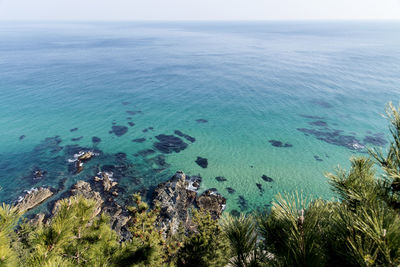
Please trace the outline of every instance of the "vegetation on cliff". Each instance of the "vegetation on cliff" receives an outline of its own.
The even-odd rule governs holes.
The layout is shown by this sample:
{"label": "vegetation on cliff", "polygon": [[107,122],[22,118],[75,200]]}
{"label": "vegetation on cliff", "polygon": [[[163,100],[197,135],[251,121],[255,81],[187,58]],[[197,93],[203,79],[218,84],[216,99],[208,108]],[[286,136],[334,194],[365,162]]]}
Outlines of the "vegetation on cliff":
{"label": "vegetation on cliff", "polygon": [[160,207],[156,205],[151,209],[142,201],[138,195],[134,196],[134,206],[129,208],[131,215],[128,225],[132,237],[128,240],[121,242],[117,234],[110,226],[109,217],[105,214],[98,214],[98,208],[95,201],[81,196],[74,196],[60,201],[52,218],[46,223],[27,221],[22,221],[17,227],[21,214],[18,208],[3,204],[0,208],[0,266],[204,266],[400,266],[400,111],[389,104],[387,111],[392,139],[387,151],[369,150],[370,157],[352,157],[350,170],[338,169],[335,174],[327,174],[331,186],[338,196],[338,200],[309,199],[300,194],[281,194],[276,197],[270,210],[263,214],[242,215],[238,217],[226,216],[216,221],[208,212],[194,210],[189,223],[185,222],[189,227],[181,227],[173,233],[163,232],[157,225]]}

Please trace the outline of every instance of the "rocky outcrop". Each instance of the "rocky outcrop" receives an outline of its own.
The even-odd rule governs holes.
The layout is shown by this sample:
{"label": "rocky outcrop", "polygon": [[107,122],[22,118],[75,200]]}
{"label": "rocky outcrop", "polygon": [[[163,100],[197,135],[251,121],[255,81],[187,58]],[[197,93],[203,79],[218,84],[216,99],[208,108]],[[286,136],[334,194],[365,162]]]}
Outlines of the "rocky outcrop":
{"label": "rocky outcrop", "polygon": [[197,176],[188,177],[181,171],[179,171],[168,181],[157,186],[153,194],[153,205],[159,205],[161,211],[158,219],[158,223],[161,229],[165,232],[176,233],[180,225],[184,226],[186,229],[190,228],[191,220],[190,214],[192,209],[201,208],[210,212],[215,219],[220,216],[225,206],[226,199],[216,192],[212,190],[208,190],[198,197],[197,192],[200,186],[201,181],[201,177]]}
{"label": "rocky outcrop", "polygon": [[[105,192],[109,192],[111,189],[117,185],[118,185],[118,183],[113,181],[113,179],[109,176],[111,176],[109,173],[105,172],[101,172],[97,174],[100,176],[95,176],[94,179],[97,182],[102,181],[103,183],[103,188]],[[111,193],[114,195],[118,195],[119,194],[115,191]]]}
{"label": "rocky outcrop", "polygon": [[29,191],[17,201],[16,207],[18,208],[21,213],[25,212],[37,206],[52,196],[53,196],[54,193],[51,188],[47,188],[39,187],[41,188],[36,188],[32,189]]}
{"label": "rocky outcrop", "polygon": [[226,205],[226,199],[215,190],[213,189],[209,189],[204,192],[196,199],[196,203],[199,208],[205,210],[209,211],[212,217],[216,219],[220,217]]}

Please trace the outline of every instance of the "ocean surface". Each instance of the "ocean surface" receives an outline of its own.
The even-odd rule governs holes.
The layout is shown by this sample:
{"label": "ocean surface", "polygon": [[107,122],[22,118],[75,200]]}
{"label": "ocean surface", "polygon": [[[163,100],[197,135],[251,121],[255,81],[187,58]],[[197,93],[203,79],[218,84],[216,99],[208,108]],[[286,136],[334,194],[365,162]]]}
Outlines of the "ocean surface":
{"label": "ocean surface", "polygon": [[[244,212],[266,208],[277,193],[299,191],[306,195],[328,199],[334,197],[323,173],[334,172],[338,165],[348,169],[350,156],[365,155],[366,147],[386,147],[387,121],[382,116],[386,102],[400,103],[400,22],[157,22],[85,23],[49,22],[22,23],[0,22],[0,202],[13,203],[26,190],[41,186],[51,186],[59,191],[57,198],[78,180],[90,181],[99,170],[112,171],[120,187],[119,201],[128,203],[132,192],[147,194],[159,183],[166,180],[178,170],[202,177],[201,190],[216,188],[227,200],[227,210]],[[77,175],[70,160],[81,149],[93,149],[98,155],[84,166],[84,170]],[[35,178],[36,170],[40,170],[45,174]]]}

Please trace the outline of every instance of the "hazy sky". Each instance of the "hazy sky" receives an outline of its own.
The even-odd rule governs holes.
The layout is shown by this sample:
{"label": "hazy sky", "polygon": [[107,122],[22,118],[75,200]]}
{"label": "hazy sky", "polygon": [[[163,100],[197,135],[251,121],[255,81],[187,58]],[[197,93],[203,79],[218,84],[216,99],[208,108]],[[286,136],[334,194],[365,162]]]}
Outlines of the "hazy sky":
{"label": "hazy sky", "polygon": [[400,19],[400,0],[0,0],[0,20],[291,20],[314,19]]}

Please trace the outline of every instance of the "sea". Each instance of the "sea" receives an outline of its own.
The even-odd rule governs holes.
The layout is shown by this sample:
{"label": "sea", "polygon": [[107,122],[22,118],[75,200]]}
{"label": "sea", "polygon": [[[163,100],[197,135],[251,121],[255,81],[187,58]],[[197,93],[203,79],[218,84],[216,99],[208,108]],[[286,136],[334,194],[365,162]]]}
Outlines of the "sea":
{"label": "sea", "polygon": [[[350,167],[350,157],[367,155],[367,148],[386,149],[390,141],[387,120],[384,116],[387,103],[400,104],[400,21],[382,21],[166,22],[0,22],[0,202],[15,203],[21,195],[34,188],[49,186],[58,191],[52,200],[64,195],[77,180],[93,181],[93,177],[100,171],[110,172],[118,183],[119,194],[115,199],[129,205],[133,193],[138,192],[150,199],[151,193],[158,184],[167,180],[178,170],[202,177],[200,192],[213,188],[227,199],[226,210],[235,214],[267,209],[277,194],[298,192],[311,198],[335,199],[325,174]],[[92,160],[84,163],[84,170],[77,174],[73,160],[79,152],[89,150],[96,154]],[[49,209],[49,201],[43,204],[41,209]]]}

